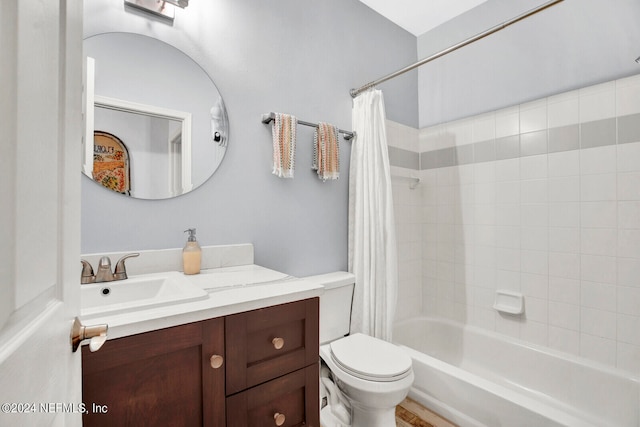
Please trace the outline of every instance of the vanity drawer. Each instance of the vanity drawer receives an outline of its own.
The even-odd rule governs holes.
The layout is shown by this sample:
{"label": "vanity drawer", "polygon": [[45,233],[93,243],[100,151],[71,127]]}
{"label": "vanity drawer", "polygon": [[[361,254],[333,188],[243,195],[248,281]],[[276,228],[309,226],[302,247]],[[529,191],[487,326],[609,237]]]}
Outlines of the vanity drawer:
{"label": "vanity drawer", "polygon": [[312,365],[229,397],[226,399],[227,427],[253,427],[280,426],[285,427],[300,426],[319,427],[319,368],[317,363]]}
{"label": "vanity drawer", "polygon": [[319,351],[319,332],[318,328],[319,314],[319,298],[305,300],[227,316],[225,320],[226,354],[226,392],[228,396],[272,379],[313,364],[317,364]]}

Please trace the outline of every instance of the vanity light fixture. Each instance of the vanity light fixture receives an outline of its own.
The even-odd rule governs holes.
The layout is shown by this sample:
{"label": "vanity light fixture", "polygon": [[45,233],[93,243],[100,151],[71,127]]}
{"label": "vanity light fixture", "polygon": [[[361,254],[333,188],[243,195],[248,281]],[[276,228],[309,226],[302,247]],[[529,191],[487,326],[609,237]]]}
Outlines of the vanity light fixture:
{"label": "vanity light fixture", "polygon": [[181,8],[185,8],[188,6],[189,2],[189,0],[167,0],[162,3],[169,3],[173,5],[177,6]]}
{"label": "vanity light fixture", "polygon": [[189,0],[124,0],[125,6],[129,6],[150,13],[168,20],[173,21],[175,16],[175,7],[185,8],[189,5]]}

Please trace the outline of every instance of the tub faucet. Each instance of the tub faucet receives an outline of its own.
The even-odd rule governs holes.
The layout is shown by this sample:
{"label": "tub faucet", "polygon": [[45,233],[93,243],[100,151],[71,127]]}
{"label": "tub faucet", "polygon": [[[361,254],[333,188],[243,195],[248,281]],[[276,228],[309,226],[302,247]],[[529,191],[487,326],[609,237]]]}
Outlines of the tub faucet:
{"label": "tub faucet", "polygon": [[139,253],[132,253],[126,255],[119,259],[113,272],[111,268],[111,261],[109,257],[105,256],[101,257],[100,261],[99,261],[97,273],[94,275],[93,269],[88,261],[81,259],[81,262],[83,266],[81,276],[81,284],[96,283],[107,282],[127,279],[127,276],[125,264],[126,259],[139,256]]}

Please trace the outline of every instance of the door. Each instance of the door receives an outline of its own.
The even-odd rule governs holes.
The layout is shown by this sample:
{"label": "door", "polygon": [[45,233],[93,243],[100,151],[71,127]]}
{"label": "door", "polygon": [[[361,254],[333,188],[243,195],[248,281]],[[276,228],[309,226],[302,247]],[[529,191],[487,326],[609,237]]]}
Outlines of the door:
{"label": "door", "polygon": [[0,5],[0,40],[4,41],[0,54],[0,316],[0,425],[47,426],[72,426],[81,424],[80,352],[72,353],[69,338],[73,317],[79,313],[80,174],[79,169],[82,120],[82,0],[1,0]]}

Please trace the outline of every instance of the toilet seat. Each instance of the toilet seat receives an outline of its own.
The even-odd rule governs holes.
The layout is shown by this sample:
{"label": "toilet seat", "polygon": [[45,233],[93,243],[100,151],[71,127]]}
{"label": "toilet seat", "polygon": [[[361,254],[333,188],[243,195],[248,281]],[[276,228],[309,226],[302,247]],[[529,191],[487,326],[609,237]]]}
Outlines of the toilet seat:
{"label": "toilet seat", "polygon": [[357,333],[330,343],[331,359],[344,371],[358,378],[370,381],[383,382],[397,381],[410,375],[412,371],[412,365],[411,358],[398,347],[385,341],[362,334]]}

